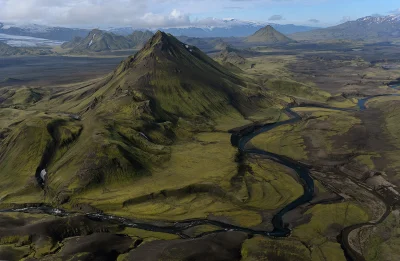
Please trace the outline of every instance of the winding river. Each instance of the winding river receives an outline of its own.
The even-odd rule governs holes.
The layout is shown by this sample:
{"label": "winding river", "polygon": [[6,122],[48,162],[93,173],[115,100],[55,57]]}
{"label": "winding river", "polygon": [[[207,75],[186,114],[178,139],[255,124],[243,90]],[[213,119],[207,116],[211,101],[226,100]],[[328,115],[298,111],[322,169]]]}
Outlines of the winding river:
{"label": "winding river", "polygon": [[[204,233],[194,237],[200,237],[209,234],[228,231],[239,231],[254,235],[260,235],[270,237],[286,237],[291,234],[291,230],[283,223],[283,216],[290,211],[312,200],[314,195],[314,182],[310,174],[310,167],[287,157],[275,154],[274,153],[258,149],[246,149],[246,145],[255,137],[261,134],[283,125],[293,124],[302,120],[301,116],[291,109],[295,107],[288,106],[285,110],[286,114],[290,116],[289,120],[269,124],[259,127],[252,126],[246,130],[232,134],[231,139],[232,145],[236,146],[241,153],[257,155],[261,155],[269,159],[293,169],[301,179],[304,190],[304,194],[284,207],[273,217],[272,222],[274,229],[270,231],[257,230],[241,227],[218,221],[205,219],[200,219],[186,220],[173,223],[140,221],[101,213],[88,213],[84,216],[96,221],[104,221],[115,222],[126,227],[131,227],[145,230],[179,235],[182,238],[191,238],[183,232],[192,227],[206,224],[216,226],[221,230]],[[34,213],[39,212],[62,217],[75,214],[75,212],[68,212],[61,209],[43,205],[38,206],[0,210],[0,212],[15,212]],[[384,96],[399,96],[399,94],[389,94],[385,95],[380,95],[370,96],[359,100],[358,106],[361,111],[366,109],[366,102],[372,98]],[[351,109],[333,108],[323,106],[323,108],[338,110],[353,110]]]}

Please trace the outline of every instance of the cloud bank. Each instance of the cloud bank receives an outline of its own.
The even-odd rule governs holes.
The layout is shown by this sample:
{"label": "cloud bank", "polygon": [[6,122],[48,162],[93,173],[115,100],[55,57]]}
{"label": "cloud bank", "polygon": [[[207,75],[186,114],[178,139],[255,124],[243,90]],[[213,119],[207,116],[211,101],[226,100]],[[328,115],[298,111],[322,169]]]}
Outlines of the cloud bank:
{"label": "cloud bank", "polygon": [[273,15],[267,20],[272,21],[277,21],[284,20],[284,17],[281,15]]}
{"label": "cloud bank", "polygon": [[[222,13],[246,10],[252,10],[269,5],[283,5],[293,2],[297,3],[302,2],[317,2],[321,0],[204,0],[0,0],[0,18],[1,22],[21,24],[32,23],[55,26],[82,27],[98,27],[102,28],[111,26],[118,27],[127,26],[137,28],[177,27],[195,25],[209,23],[208,26],[217,26],[222,22],[210,19],[203,17],[219,14],[220,18]],[[277,21],[284,19],[281,15],[274,15],[270,17],[270,21]],[[192,17],[200,17],[203,19],[197,19]]]}

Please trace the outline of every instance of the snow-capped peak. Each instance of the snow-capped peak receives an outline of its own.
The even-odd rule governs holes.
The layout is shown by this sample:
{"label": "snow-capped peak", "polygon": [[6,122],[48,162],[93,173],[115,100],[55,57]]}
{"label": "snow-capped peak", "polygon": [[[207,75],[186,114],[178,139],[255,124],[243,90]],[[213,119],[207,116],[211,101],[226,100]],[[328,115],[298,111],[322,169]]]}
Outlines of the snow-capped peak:
{"label": "snow-capped peak", "polygon": [[25,31],[32,33],[42,33],[47,32],[53,28],[51,27],[42,25],[34,24],[17,24],[5,23],[7,24],[0,23],[2,26],[2,27],[0,26],[1,29],[6,30],[7,30],[11,28],[18,28]]}
{"label": "snow-capped peak", "polygon": [[356,20],[358,22],[364,22],[380,24],[383,23],[399,23],[400,21],[400,15],[390,15],[388,16],[369,16],[361,18]]}

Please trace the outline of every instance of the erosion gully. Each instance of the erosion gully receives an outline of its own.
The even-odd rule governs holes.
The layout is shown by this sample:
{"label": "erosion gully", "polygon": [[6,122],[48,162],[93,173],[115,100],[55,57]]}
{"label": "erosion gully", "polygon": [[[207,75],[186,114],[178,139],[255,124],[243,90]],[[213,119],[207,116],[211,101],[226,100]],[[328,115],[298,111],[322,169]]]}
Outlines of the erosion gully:
{"label": "erosion gully", "polygon": [[[229,231],[238,231],[246,233],[250,235],[259,235],[267,237],[278,238],[287,237],[291,235],[291,229],[283,223],[283,216],[290,211],[298,207],[311,201],[314,195],[314,181],[311,175],[311,167],[290,158],[270,152],[259,149],[246,149],[246,145],[255,137],[283,125],[293,124],[302,120],[301,116],[293,110],[296,106],[289,106],[285,109],[285,113],[291,117],[289,120],[269,124],[259,127],[253,126],[242,131],[233,133],[231,137],[231,143],[239,149],[240,153],[262,156],[292,169],[296,172],[300,179],[304,189],[304,194],[281,209],[272,219],[273,231],[256,230],[233,225],[215,220],[203,219],[197,219],[178,221],[173,223],[160,221],[155,222],[142,221],[101,213],[89,213],[83,214],[89,219],[100,222],[108,222],[117,223],[122,226],[136,228],[149,231],[175,234],[183,238],[198,238],[205,235],[219,233]],[[0,210],[0,213],[20,212],[23,213],[43,213],[56,216],[63,217],[82,213],[66,211],[62,209],[40,204],[35,206]],[[389,215],[385,214],[378,222],[374,223],[370,222],[351,226],[344,229],[338,239],[342,246],[349,260],[361,260],[363,259],[357,252],[352,249],[347,240],[350,232],[363,226],[371,225],[375,225],[381,222]],[[200,225],[212,225],[220,228],[220,230],[205,233],[190,237],[183,232],[188,229]],[[358,105],[360,111],[366,110],[366,102],[373,98],[385,96],[400,96],[399,94],[387,94],[370,96],[359,100]],[[343,111],[355,111],[352,109],[347,109],[324,106],[311,105],[306,106],[324,108]],[[38,180],[39,184],[42,186],[42,180]]]}

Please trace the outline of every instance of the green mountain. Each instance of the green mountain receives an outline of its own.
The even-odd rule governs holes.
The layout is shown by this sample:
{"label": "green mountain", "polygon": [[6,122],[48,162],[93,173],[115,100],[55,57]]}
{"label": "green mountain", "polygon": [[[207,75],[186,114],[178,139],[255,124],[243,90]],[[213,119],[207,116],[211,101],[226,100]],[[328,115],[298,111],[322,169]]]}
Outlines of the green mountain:
{"label": "green mountain", "polygon": [[224,64],[228,64],[227,63],[235,65],[243,65],[246,63],[246,59],[241,55],[247,52],[234,48],[227,44],[223,42],[224,43],[218,43],[215,48],[221,50],[215,58],[216,59]]}
{"label": "green mountain", "polygon": [[[65,203],[77,198],[83,192],[110,184],[123,185],[125,181],[129,181],[150,175],[153,168],[168,162],[171,156],[171,145],[179,138],[185,137],[198,130],[212,130],[217,120],[228,115],[248,115],[262,106],[269,106],[274,103],[266,94],[262,94],[255,88],[250,88],[253,84],[229,71],[196,48],[180,42],[172,36],[158,31],[139,52],[125,60],[109,75],[99,82],[56,88],[52,90],[23,88],[5,89],[0,93],[1,105],[13,108],[29,108],[29,110],[7,110],[2,117],[10,116],[10,121],[17,123],[6,129],[0,144],[0,169],[4,175],[2,183],[5,189],[0,192],[0,198],[8,199],[2,202],[19,202],[22,197],[25,202],[40,202],[40,187],[35,185],[43,168],[51,174],[46,182],[46,195],[54,202]],[[118,202],[124,198],[115,197]]]}
{"label": "green mountain", "polygon": [[143,47],[143,46],[154,34],[150,31],[146,30],[148,31],[135,31],[126,38],[130,39],[133,45],[133,46],[138,47]]}
{"label": "green mountain", "polygon": [[224,40],[220,38],[218,39],[213,41],[214,47],[214,49],[224,51],[222,50],[227,50],[225,49],[232,47],[229,44],[224,41],[222,41]]}
{"label": "green mountain", "polygon": [[134,47],[131,41],[123,36],[121,36],[99,30],[95,29],[90,32],[85,38],[76,37],[70,42],[62,45],[63,48],[73,48],[69,51],[72,53],[97,52],[115,50],[128,49]]}
{"label": "green mountain", "polygon": [[63,49],[68,49],[73,48],[80,44],[83,40],[84,38],[77,36],[78,37],[74,37],[71,41],[63,43],[61,46]]}
{"label": "green mountain", "polygon": [[245,41],[251,43],[257,43],[274,44],[278,44],[296,42],[283,34],[275,30],[272,26],[268,25],[266,27],[262,28],[252,35],[248,37],[247,37]]}

